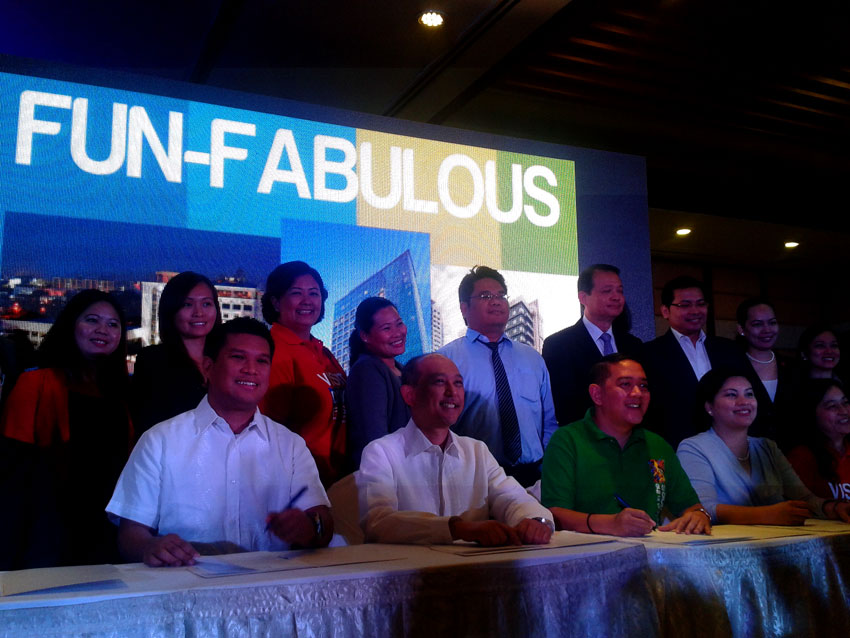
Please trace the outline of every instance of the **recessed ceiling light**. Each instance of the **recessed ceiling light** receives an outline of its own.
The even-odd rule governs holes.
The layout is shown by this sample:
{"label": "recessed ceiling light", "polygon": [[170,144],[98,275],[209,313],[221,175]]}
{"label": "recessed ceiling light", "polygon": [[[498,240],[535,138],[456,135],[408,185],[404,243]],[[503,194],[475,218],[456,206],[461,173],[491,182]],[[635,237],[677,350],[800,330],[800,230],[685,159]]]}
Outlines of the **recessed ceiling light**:
{"label": "recessed ceiling light", "polygon": [[688,228],[680,228],[676,230],[676,234],[679,236],[684,236],[689,235],[692,231],[692,229]]}
{"label": "recessed ceiling light", "polygon": [[799,242],[793,241],[788,241],[784,243],[784,247],[791,249],[791,248],[795,248],[799,246]]}
{"label": "recessed ceiling light", "polygon": [[419,17],[419,23],[427,27],[438,27],[443,25],[444,21],[444,16],[441,11],[431,10],[426,10]]}

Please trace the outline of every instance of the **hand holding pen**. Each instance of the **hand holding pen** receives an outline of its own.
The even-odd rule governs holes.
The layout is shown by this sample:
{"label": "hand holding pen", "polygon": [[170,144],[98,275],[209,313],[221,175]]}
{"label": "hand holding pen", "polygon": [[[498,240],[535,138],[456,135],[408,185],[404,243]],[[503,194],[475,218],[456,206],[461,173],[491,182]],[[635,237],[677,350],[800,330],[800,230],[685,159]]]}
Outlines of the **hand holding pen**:
{"label": "hand holding pen", "polygon": [[271,532],[290,545],[306,545],[313,540],[316,534],[315,524],[304,511],[292,508],[308,489],[305,485],[291,498],[285,508],[278,512],[270,512],[266,518],[266,530]]}
{"label": "hand holding pen", "polygon": [[618,504],[623,509],[614,517],[614,526],[618,531],[617,535],[626,536],[640,536],[645,535],[657,529],[658,525],[645,511],[633,508],[619,495],[615,493],[614,497]]}

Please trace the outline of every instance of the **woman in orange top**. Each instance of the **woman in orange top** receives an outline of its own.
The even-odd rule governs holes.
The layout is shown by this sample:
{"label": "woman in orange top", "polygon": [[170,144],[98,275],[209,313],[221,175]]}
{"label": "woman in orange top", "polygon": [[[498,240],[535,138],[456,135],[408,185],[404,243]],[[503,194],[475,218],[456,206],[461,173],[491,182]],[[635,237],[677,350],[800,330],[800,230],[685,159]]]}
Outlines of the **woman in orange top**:
{"label": "woman in orange top", "polygon": [[346,383],[346,373],[329,350],[311,334],[312,327],[323,319],[328,293],[318,272],[303,261],[293,261],[277,266],[268,277],[262,304],[263,316],[270,325],[275,345],[269,389],[260,407],[263,413],[302,436],[315,459],[323,484],[327,487],[342,475],[345,464],[346,418],[344,394]]}
{"label": "woman in orange top", "polygon": [[40,368],[21,375],[9,398],[3,414],[0,468],[0,500],[10,517],[5,519],[0,544],[0,568],[11,568],[108,563],[118,561],[115,527],[108,521],[104,510],[129,454],[133,434],[127,408],[126,333],[123,313],[112,295],[96,290],[83,290],[70,300],[61,312],[39,347]]}
{"label": "woman in orange top", "polygon": [[850,403],[841,383],[834,379],[810,379],[801,394],[801,414],[804,427],[800,428],[798,444],[788,453],[788,459],[801,479],[812,492],[823,498],[850,501]]}

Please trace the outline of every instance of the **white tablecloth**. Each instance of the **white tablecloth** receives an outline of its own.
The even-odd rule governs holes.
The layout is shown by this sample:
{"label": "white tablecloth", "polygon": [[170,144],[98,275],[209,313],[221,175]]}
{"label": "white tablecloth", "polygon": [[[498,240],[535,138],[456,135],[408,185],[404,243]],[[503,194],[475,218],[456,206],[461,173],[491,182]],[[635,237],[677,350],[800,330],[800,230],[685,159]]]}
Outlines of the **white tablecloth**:
{"label": "white tablecloth", "polygon": [[[718,638],[731,636],[753,638],[795,637],[846,638],[850,635],[850,535],[799,536],[695,547],[681,547],[651,543],[645,544],[656,606],[660,620],[662,635],[673,637]],[[748,527],[750,534],[759,535],[759,527]]]}
{"label": "white tablecloth", "polygon": [[[415,546],[367,545],[325,550],[308,556],[322,564],[358,560],[381,561],[206,579],[185,569],[152,569],[139,565],[117,566],[120,588],[71,593],[43,593],[0,598],[0,637],[85,636],[428,636],[591,636],[746,637],[849,636],[850,624],[850,534],[834,535],[828,532],[850,528],[812,523],[787,533],[811,532],[806,536],[773,537],[784,531],[760,527],[715,528],[717,536],[751,536],[753,540],[698,546],[677,546],[652,539],[472,556],[461,556]],[[266,554],[245,556],[267,561]]]}
{"label": "white tablecloth", "polygon": [[423,547],[358,546],[325,550],[341,559],[404,556],[399,560],[292,571],[203,579],[185,569],[152,569],[139,565],[118,566],[118,574],[127,587],[100,592],[27,595],[0,598],[0,636],[40,637],[73,635],[166,637],[251,636],[425,636],[432,638],[467,636],[656,636],[658,622],[647,575],[644,548],[621,543],[600,544],[471,557],[455,556]]}

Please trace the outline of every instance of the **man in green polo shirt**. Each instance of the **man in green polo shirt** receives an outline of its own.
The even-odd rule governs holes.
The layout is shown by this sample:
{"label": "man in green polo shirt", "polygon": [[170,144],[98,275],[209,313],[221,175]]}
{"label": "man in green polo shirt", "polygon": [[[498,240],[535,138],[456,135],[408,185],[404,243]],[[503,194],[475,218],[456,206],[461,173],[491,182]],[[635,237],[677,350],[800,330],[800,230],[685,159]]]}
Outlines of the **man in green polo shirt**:
{"label": "man in green polo shirt", "polygon": [[690,534],[710,533],[710,517],[702,507],[672,448],[659,436],[639,426],[649,405],[650,394],[645,372],[640,364],[620,354],[604,356],[592,369],[589,392],[594,405],[581,420],[559,429],[552,437],[545,451],[542,468],[542,504],[550,509],[560,529],[623,536],[638,536],[649,534],[665,516],[674,520],[657,529]]}

